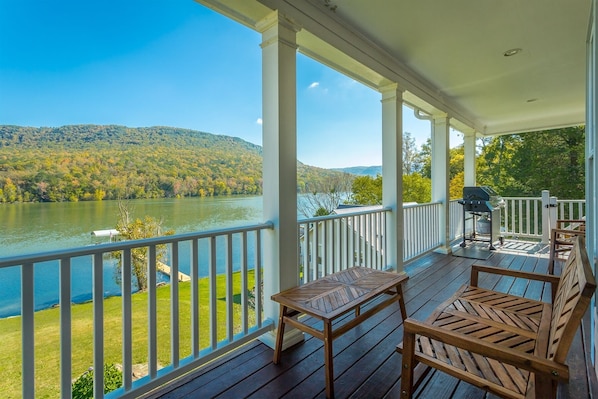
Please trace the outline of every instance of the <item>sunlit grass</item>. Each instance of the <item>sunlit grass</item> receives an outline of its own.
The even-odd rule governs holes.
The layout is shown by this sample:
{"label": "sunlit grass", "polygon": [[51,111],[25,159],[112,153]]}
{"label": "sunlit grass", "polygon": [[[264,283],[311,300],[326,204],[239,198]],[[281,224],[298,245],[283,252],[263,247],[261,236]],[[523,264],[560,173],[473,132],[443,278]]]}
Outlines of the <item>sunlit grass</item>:
{"label": "sunlit grass", "polygon": [[[36,398],[55,398],[60,396],[60,309],[55,308],[36,312],[35,317],[35,364]],[[0,364],[0,396],[4,398],[21,398],[21,317],[0,319],[0,338],[2,358]],[[93,314],[92,303],[72,305],[72,379],[76,379],[93,365]],[[122,297],[112,297],[104,299],[104,353],[105,363],[122,364]],[[132,295],[133,353],[133,364],[146,364],[148,356],[148,294],[143,292]],[[157,288],[158,358],[159,368],[171,364],[171,332],[170,323],[171,307],[170,303],[171,285],[165,285]],[[180,339],[180,350],[181,358],[191,355],[191,286],[189,282],[179,283]],[[210,347],[210,311],[209,307],[210,289],[209,280],[205,278],[199,281],[200,348]],[[218,340],[226,339],[226,277],[222,275],[216,278],[217,318],[216,323]],[[241,330],[241,303],[234,303],[234,316],[235,334]],[[241,272],[233,273],[233,296],[238,299],[241,292]],[[248,290],[254,286],[254,273],[250,270],[248,278]],[[249,325],[255,324],[255,314],[250,310]]]}

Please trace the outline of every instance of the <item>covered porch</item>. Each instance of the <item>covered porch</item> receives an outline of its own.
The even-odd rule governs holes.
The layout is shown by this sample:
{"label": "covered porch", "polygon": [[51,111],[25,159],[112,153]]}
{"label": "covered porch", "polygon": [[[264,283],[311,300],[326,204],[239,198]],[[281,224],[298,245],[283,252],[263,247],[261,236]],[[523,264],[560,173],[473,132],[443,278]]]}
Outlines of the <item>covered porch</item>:
{"label": "covered porch", "polygon": [[[593,70],[593,25],[591,5],[585,1],[519,4],[516,9],[490,3],[477,5],[427,2],[412,7],[405,2],[366,4],[360,1],[279,1],[275,0],[237,1],[201,0],[197,1],[261,34],[264,172],[263,176],[264,218],[274,224],[264,235],[264,316],[272,320],[277,320],[278,306],[268,299],[274,294],[301,284],[301,264],[288,255],[295,252],[300,233],[297,227],[297,56],[299,52],[360,82],[379,94],[381,127],[380,132],[371,132],[382,141],[382,196],[384,237],[377,237],[376,245],[385,252],[380,267],[403,273],[410,248],[432,240],[429,250],[450,254],[454,219],[450,197],[449,164],[450,133],[453,128],[463,134],[464,162],[463,186],[476,186],[476,139],[498,135],[531,132],[561,127],[587,124],[588,133],[586,174],[590,180],[596,175],[593,171],[592,78],[584,73]],[[404,105],[419,118],[429,121],[431,141],[431,201],[434,217],[419,223],[429,227],[426,235],[408,236],[413,231],[403,209],[403,119]],[[588,252],[594,255],[594,202],[588,203]],[[272,332],[260,338],[272,345],[275,337]],[[587,198],[592,198],[593,182],[587,181]],[[541,221],[547,231],[548,218]],[[338,249],[333,244],[332,259]],[[534,17],[542,9],[540,20]],[[554,49],[564,51],[555,56]],[[289,341],[301,339],[294,335]]]}
{"label": "covered porch", "polygon": [[[174,274],[178,271],[179,244],[184,244],[191,260],[190,323],[181,327],[178,284],[171,284],[168,354],[159,353],[158,345],[161,341],[156,280],[150,280],[147,304],[146,378],[132,382],[133,355],[130,280],[123,280],[122,324],[122,361],[125,372],[124,386],[107,397],[136,397],[154,389],[147,397],[324,397],[322,342],[290,330],[280,366],[271,364],[278,308],[270,296],[330,272],[340,262],[346,267],[355,264],[354,254],[363,252],[365,265],[410,275],[404,289],[408,314],[422,319],[469,278],[469,268],[476,260],[451,255],[460,208],[449,199],[449,130],[456,129],[464,134],[464,186],[476,186],[476,138],[586,124],[586,193],[587,247],[593,265],[596,258],[596,199],[598,168],[594,161],[596,134],[596,0],[530,1],[521,4],[453,2],[366,2],[362,0],[197,0],[202,4],[262,33],[263,160],[264,224],[215,232],[198,233],[0,260],[0,267],[20,266],[22,278],[22,332],[21,397],[36,398],[36,350],[35,307],[33,295],[34,264],[49,261],[59,262],[61,279],[59,384],[63,396],[70,397],[75,348],[72,341],[70,276],[71,260],[82,256],[89,260],[93,274],[93,366],[100,371],[105,363],[105,315],[102,276],[104,254],[122,253],[124,275],[131,271],[131,251],[139,247],[147,248],[150,277],[156,272],[158,245],[171,245]],[[327,234],[324,259],[333,266],[315,261],[312,269],[301,270],[301,223],[308,232],[310,223],[335,226],[336,219],[297,221],[297,174],[296,55],[298,50],[379,92],[382,125],[383,163],[383,206],[364,241],[352,241],[334,226]],[[402,323],[397,307],[389,307],[334,342],[336,397],[398,397],[401,358],[393,349],[402,338]],[[432,144],[432,203],[410,208],[402,206],[402,105],[407,105],[418,117],[430,120]],[[561,389],[560,398],[581,398],[594,396],[595,308],[593,304],[571,351],[572,381]],[[417,394],[421,397],[489,397],[481,391],[435,372]],[[546,273],[548,257],[499,250],[482,263]],[[199,240],[207,240],[210,254],[209,310],[200,317],[199,266]],[[529,234],[540,240],[549,223],[540,222],[536,217],[505,218],[520,223],[512,231],[522,238]],[[225,292],[216,293],[216,238],[225,240],[227,285]],[[548,292],[507,279],[482,283],[542,299]],[[241,295],[233,294],[233,241],[240,242]],[[103,375],[94,374],[94,397],[103,398]],[[255,273],[255,303],[250,306],[248,269]],[[207,346],[200,342],[201,323],[211,325]],[[216,333],[217,324],[227,324],[223,336]],[[181,353],[182,340],[190,345],[189,353]],[[217,309],[225,303],[224,317]],[[304,246],[306,262],[311,253]]]}
{"label": "covered porch", "polygon": [[[406,287],[408,314],[422,317],[468,279],[469,260],[453,264],[452,249],[454,218],[449,193],[449,130],[458,129],[464,136],[464,186],[476,186],[476,138],[505,134],[529,132],[586,124],[586,150],[587,246],[593,265],[596,254],[595,192],[596,166],[594,162],[595,138],[596,2],[530,2],[507,5],[492,3],[384,2],[317,0],[291,1],[279,0],[235,1],[203,0],[197,1],[261,33],[263,94],[264,216],[274,224],[264,235],[264,316],[276,321],[279,307],[267,297],[302,283],[301,263],[289,257],[300,239],[296,224],[296,171],[297,115],[296,58],[298,51],[348,76],[380,93],[381,132],[373,132],[382,138],[384,228],[382,268],[402,273],[413,273]],[[398,396],[399,357],[379,342],[400,342],[401,326],[395,312],[358,327],[336,342],[336,379],[338,397],[369,397]],[[291,331],[285,340],[291,347],[283,353],[282,369],[269,363],[268,352],[260,343],[265,368],[252,371],[250,379],[224,373],[224,380],[213,380],[228,388],[207,393],[226,396],[244,395],[314,397],[323,394],[321,366],[317,341],[306,336],[305,342]],[[418,226],[431,226],[429,231],[409,228],[410,219],[403,206],[402,167],[403,105],[408,106],[418,118],[430,120],[431,134],[432,218],[417,221]],[[595,306],[591,307],[586,327],[587,339],[577,352],[583,354],[582,379],[594,378]],[[506,266],[535,268],[545,261],[512,255]],[[435,243],[421,252],[436,251],[410,264],[410,246],[428,242]],[[428,391],[419,397],[431,397],[435,389],[445,392],[444,376],[433,374]],[[454,276],[447,291],[437,286],[439,276]],[[224,362],[216,371],[244,369],[240,364]],[[259,338],[272,347],[274,330]],[[463,394],[451,392],[450,396],[464,397],[469,387],[459,384]],[[202,387],[210,377],[207,372],[196,380]],[[590,388],[571,397],[590,397]],[[525,288],[514,285],[513,292],[525,293]],[[330,258],[335,259],[337,246],[332,245]],[[434,267],[416,267],[428,261]],[[359,346],[370,338],[369,348]],[[368,356],[381,356],[368,363]],[[490,258],[496,265],[497,253]],[[542,220],[544,231],[550,225]]]}
{"label": "covered porch", "polygon": [[[286,350],[279,365],[272,364],[273,350],[259,341],[254,341],[145,397],[169,399],[190,397],[249,398],[325,398],[325,385],[322,341],[306,335],[305,341]],[[393,305],[348,332],[334,342],[335,384],[335,398],[396,398],[400,397],[401,355],[393,350],[403,336],[402,320],[398,305]],[[406,265],[405,269],[410,279],[403,285],[408,315],[422,321],[436,306],[451,296],[456,289],[469,281],[470,268],[473,263],[495,265],[511,269],[546,273],[548,259],[544,247],[531,243],[507,241],[505,248],[500,249],[487,260],[478,260],[434,253],[430,253]],[[598,396],[598,385],[593,369],[589,347],[591,340],[589,312],[572,345],[568,358],[571,376],[569,384],[560,384],[558,398],[589,398]],[[415,398],[490,398],[495,396],[440,372],[434,371],[424,381],[416,394]],[[525,281],[511,278],[488,279],[480,284],[485,287],[499,289],[529,298],[550,299],[550,292],[543,286],[528,285]],[[538,252],[529,253],[529,248],[536,248]]]}

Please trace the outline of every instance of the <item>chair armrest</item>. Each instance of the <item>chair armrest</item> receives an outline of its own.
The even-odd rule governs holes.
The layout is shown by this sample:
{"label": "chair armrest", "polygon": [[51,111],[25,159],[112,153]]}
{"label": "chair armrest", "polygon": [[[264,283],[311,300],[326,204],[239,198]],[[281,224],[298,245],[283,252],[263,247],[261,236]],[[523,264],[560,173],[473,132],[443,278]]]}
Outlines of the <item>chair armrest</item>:
{"label": "chair armrest", "polygon": [[471,274],[470,285],[477,287],[478,285],[478,275],[480,272],[484,272],[488,273],[527,279],[547,282],[552,284],[556,287],[560,281],[560,277],[554,275],[520,271],[490,266],[476,265],[472,265]]}
{"label": "chair armrest", "polygon": [[569,377],[569,370],[567,365],[558,363],[547,359],[485,341],[481,339],[448,330],[409,318],[404,321],[404,343],[403,351],[412,346],[407,344],[407,340],[413,340],[415,334],[425,336],[452,346],[471,352],[536,373],[544,375],[554,380],[568,381]]}

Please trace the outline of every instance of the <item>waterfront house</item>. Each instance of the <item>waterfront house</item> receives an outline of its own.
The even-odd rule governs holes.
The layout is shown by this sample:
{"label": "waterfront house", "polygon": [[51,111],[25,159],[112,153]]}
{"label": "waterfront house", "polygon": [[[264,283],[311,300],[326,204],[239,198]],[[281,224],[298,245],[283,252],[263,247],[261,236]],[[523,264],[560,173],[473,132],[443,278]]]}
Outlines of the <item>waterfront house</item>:
{"label": "waterfront house", "polygon": [[[240,345],[253,342],[251,348],[263,348],[254,339],[273,346],[279,307],[269,299],[273,293],[299,285],[297,201],[296,144],[296,59],[298,51],[380,92],[382,127],[383,165],[384,269],[405,270],[407,242],[427,242],[424,252],[436,251],[434,259],[451,252],[455,214],[449,199],[448,164],[450,127],[464,133],[465,186],[475,186],[475,139],[481,137],[586,124],[586,197],[587,249],[594,265],[598,252],[597,238],[598,168],[594,155],[598,147],[596,131],[598,56],[596,0],[458,1],[306,0],[196,0],[198,7],[206,6],[262,34],[262,69],[264,185],[264,224],[249,230],[258,232],[259,264],[263,264],[263,302],[257,299],[258,322],[249,328],[245,324],[239,335],[231,326],[223,343],[214,335],[207,351],[202,351],[194,335],[191,358],[179,359],[178,338],[174,339],[170,366],[158,369],[156,342],[155,297],[150,293],[148,376],[136,383],[125,377],[124,387],[114,394],[130,398],[159,387],[166,397],[178,397],[172,381]],[[434,219],[432,240],[408,225],[402,199],[402,115],[404,103],[419,117],[431,121],[432,149],[432,202],[424,208]],[[33,307],[31,296],[23,295],[23,365],[22,390],[24,398],[35,398],[35,365]],[[103,361],[102,300],[94,300],[94,365],[101,367]],[[260,349],[259,359],[269,359],[263,373],[285,374],[286,382],[261,375],[262,389],[271,381],[272,392],[285,392],[278,386],[300,377],[269,364],[272,352]],[[61,389],[67,398],[71,380],[70,335],[63,336]],[[48,257],[14,259],[0,262],[0,266],[23,264],[23,292],[32,287],[33,273],[29,266]],[[314,377],[315,383],[299,386],[306,398],[323,394],[323,378]],[[128,323],[123,321],[123,353],[125,372],[131,369]],[[380,362],[372,381],[383,381],[386,374],[395,374],[399,364]],[[337,390],[338,394],[377,397],[381,384],[369,383],[369,391]],[[248,390],[237,382],[247,379],[230,369],[227,377],[216,382]],[[146,240],[144,246],[202,238],[203,233],[177,238]],[[292,329],[285,338],[285,347],[302,341],[305,336]],[[209,397],[208,382],[197,383],[195,394]],[[66,332],[70,329],[68,305],[60,322]],[[133,244],[116,243],[106,248],[128,251]],[[68,259],[84,252],[64,252],[53,259]],[[596,353],[596,334],[592,333],[588,344],[592,353]],[[247,228],[218,233],[224,235],[247,234]],[[589,310],[593,327],[597,317],[595,302]],[[589,380],[595,378],[594,366],[589,362]],[[173,319],[172,328],[178,332],[179,322]],[[99,374],[94,377],[97,385],[104,382]],[[389,353],[398,342],[388,342]],[[244,390],[237,395],[243,396],[255,392]],[[101,294],[101,282],[93,291]],[[219,391],[225,397],[235,391]],[[196,336],[200,327],[191,325]],[[68,304],[68,291],[62,299]],[[101,261],[101,254],[90,253]],[[338,262],[352,263],[345,257]],[[184,377],[191,382],[193,373]],[[104,394],[96,389],[96,398]],[[314,361],[316,354],[304,362]]]}

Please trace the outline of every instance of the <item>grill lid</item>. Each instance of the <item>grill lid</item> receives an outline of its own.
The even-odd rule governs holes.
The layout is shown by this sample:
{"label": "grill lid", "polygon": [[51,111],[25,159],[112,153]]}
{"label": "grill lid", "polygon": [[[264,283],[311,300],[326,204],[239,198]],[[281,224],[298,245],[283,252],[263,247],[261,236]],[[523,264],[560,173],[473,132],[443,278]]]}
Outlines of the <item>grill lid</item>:
{"label": "grill lid", "polygon": [[463,199],[457,202],[463,205],[466,211],[491,212],[495,209],[504,205],[503,199],[491,188],[487,186],[469,186],[463,188]]}
{"label": "grill lid", "polygon": [[493,189],[488,186],[470,186],[463,188],[463,199],[466,200],[490,201],[494,198],[499,197],[499,196]]}

